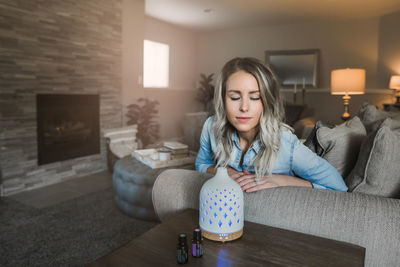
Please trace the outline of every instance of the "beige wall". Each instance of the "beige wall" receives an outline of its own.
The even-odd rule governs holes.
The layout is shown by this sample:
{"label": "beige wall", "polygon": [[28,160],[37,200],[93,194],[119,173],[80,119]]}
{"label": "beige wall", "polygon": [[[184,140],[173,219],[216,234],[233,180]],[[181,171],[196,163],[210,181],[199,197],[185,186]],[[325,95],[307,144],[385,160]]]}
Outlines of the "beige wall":
{"label": "beige wall", "polygon": [[[339,123],[343,108],[341,97],[330,95],[330,71],[337,68],[365,68],[367,73],[366,86],[370,93],[363,96],[354,96],[351,101],[351,114],[355,113],[364,100],[380,105],[392,96],[386,94],[380,95],[371,90],[376,90],[377,78],[378,46],[379,18],[349,20],[340,22],[308,23],[251,27],[221,31],[207,32],[199,34],[199,71],[209,73],[217,72],[227,60],[237,56],[250,56],[265,61],[265,50],[277,50],[320,49],[319,82],[320,92],[309,91],[306,96],[306,104],[314,108],[317,118],[334,123]],[[292,94],[287,92],[283,94],[290,103],[293,99]],[[297,96],[297,103],[301,103],[301,97]]]}
{"label": "beige wall", "polygon": [[143,64],[143,50],[144,28],[145,21],[144,8],[144,0],[123,0],[122,3],[122,92],[121,96],[122,96],[123,125],[126,125],[127,119],[125,115],[127,110],[127,106],[132,103],[136,99],[143,96],[143,87],[141,83]]}
{"label": "beige wall", "polygon": [[217,31],[200,34],[199,43],[199,70],[205,72],[217,72],[227,60],[237,56],[248,56],[255,57],[261,60],[265,60],[265,50],[310,49],[315,48],[320,49],[320,88],[328,88],[330,81],[330,71],[335,68],[354,67],[366,68],[367,74],[367,88],[376,88],[377,57],[378,49],[378,27],[379,19],[373,19],[355,20],[333,23],[317,23],[295,24],[253,27],[222,31]]}
{"label": "beige wall", "polygon": [[196,33],[189,30],[148,17],[146,17],[145,29],[144,33],[145,39],[168,44],[170,47],[170,54],[169,79],[170,83],[169,88],[160,88],[162,89],[148,88],[144,88],[144,96],[150,98],[158,100],[160,104],[159,109],[160,134],[162,139],[174,138],[183,136],[183,131],[181,126],[183,115],[188,112],[200,111],[201,107],[195,100],[196,91],[195,89],[198,78],[198,62],[197,37]]}
{"label": "beige wall", "polygon": [[378,77],[378,86],[386,88],[388,87],[390,76],[396,74],[400,74],[400,32],[399,28],[400,24],[400,11],[395,13],[389,14],[382,17],[381,18],[379,26],[379,44]]}

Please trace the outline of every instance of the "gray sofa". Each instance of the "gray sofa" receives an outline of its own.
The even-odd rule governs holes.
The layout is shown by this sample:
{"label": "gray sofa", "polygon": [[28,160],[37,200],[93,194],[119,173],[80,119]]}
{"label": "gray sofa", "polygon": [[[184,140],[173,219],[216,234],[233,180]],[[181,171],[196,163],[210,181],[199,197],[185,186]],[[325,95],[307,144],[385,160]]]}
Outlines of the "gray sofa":
{"label": "gray sofa", "polygon": [[[352,193],[333,191],[291,187],[281,187],[244,194],[245,210],[245,220],[267,225],[356,244],[366,248],[366,256],[365,260],[366,266],[400,266],[400,199],[387,198],[358,193]],[[210,175],[188,170],[173,169],[165,171],[158,176],[153,187],[152,195],[155,212],[161,221],[163,221],[174,214],[187,208],[193,208],[198,209],[199,195],[202,184],[212,176]]]}
{"label": "gray sofa", "polygon": [[[400,203],[399,194],[400,172],[397,166],[400,162],[398,158],[400,154],[399,142],[390,146],[379,146],[380,142],[387,145],[383,140],[386,133],[391,133],[390,138],[400,138],[399,127],[393,134],[386,125],[382,130],[372,122],[382,120],[390,116],[365,103],[357,114],[367,129],[364,139],[360,142],[361,134],[349,135],[360,120],[356,118],[343,126],[337,127],[329,135],[329,129],[322,129],[320,136],[316,135],[318,144],[324,146],[315,148],[315,152],[330,161],[334,161],[332,165],[339,169],[352,192],[343,192],[291,187],[283,187],[263,190],[253,193],[245,193],[245,220],[262,224],[356,244],[366,248],[366,255],[365,260],[366,266],[400,266]],[[211,175],[188,170],[173,169],[162,172],[157,178],[153,186],[152,199],[156,215],[162,221],[187,208],[193,208],[198,209],[199,193],[202,185]],[[340,145],[347,145],[353,152],[351,157],[343,157]],[[371,151],[371,141],[373,147],[385,147],[386,151]],[[389,178],[381,168],[389,169],[391,164],[395,172],[388,170]],[[385,161],[395,160],[388,164],[378,164],[379,158]],[[326,137],[333,136],[336,140],[327,142]],[[345,141],[349,138],[357,138],[357,142],[351,141]],[[350,161],[354,166],[342,166]],[[381,187],[377,181],[382,180],[385,185]],[[364,177],[360,177],[360,173],[365,173]],[[354,147],[356,142],[360,147]],[[369,162],[375,156],[374,162]]]}

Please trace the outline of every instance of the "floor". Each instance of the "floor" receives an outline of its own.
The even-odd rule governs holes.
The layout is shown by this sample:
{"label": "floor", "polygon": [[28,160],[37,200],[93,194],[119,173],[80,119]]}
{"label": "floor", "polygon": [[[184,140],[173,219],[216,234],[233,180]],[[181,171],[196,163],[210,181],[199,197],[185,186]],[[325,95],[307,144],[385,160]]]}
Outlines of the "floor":
{"label": "floor", "polygon": [[41,209],[59,203],[91,193],[103,190],[112,187],[112,175],[109,171],[105,171],[87,176],[76,178],[60,183],[16,194],[8,197],[29,206]]}

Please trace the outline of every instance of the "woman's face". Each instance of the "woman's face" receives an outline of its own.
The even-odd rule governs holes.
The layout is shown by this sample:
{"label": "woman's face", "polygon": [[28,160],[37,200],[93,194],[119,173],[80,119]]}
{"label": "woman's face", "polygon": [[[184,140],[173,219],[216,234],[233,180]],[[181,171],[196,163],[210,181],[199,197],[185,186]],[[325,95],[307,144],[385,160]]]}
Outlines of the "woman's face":
{"label": "woman's face", "polygon": [[260,94],[258,83],[254,76],[244,71],[238,71],[228,77],[226,84],[225,107],[228,121],[235,127],[238,132],[243,133],[248,133],[258,131],[258,126],[263,109],[263,106]]}

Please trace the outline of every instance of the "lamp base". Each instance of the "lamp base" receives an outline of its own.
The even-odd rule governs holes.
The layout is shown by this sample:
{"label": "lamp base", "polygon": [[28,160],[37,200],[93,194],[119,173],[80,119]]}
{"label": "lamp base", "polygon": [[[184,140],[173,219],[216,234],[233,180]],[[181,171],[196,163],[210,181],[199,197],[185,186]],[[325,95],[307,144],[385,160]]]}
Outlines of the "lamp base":
{"label": "lamp base", "polygon": [[350,113],[346,112],[344,112],[341,117],[343,121],[347,121],[351,116]]}
{"label": "lamp base", "polygon": [[348,94],[347,91],[346,94],[341,98],[343,98],[344,106],[344,113],[343,113],[341,118],[345,121],[349,119],[351,115],[350,116],[349,109],[349,103],[351,98]]}
{"label": "lamp base", "polygon": [[241,237],[243,234],[243,229],[242,229],[239,231],[233,233],[227,234],[218,234],[209,232],[200,227],[202,232],[202,236],[210,240],[224,242],[232,241],[237,239]]}

